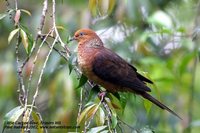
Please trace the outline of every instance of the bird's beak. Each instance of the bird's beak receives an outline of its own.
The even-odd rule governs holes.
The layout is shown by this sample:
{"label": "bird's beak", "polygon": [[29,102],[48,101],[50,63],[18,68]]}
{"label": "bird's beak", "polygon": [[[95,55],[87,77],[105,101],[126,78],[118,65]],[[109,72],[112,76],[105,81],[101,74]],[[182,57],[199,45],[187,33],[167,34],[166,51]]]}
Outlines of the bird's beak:
{"label": "bird's beak", "polygon": [[69,39],[69,42],[76,40],[76,39],[77,38],[73,37]]}

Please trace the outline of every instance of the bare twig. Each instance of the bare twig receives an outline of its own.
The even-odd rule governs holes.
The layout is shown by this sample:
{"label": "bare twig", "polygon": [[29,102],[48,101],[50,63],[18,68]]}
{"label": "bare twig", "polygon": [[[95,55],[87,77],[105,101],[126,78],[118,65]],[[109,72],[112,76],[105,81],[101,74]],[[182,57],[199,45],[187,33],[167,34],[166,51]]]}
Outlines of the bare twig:
{"label": "bare twig", "polygon": [[25,97],[25,87],[23,79],[22,70],[20,67],[19,51],[20,39],[20,32],[18,32],[17,37],[17,41],[15,49],[16,58],[17,68],[17,73],[19,81],[19,88],[18,93],[19,91],[19,100],[21,105],[24,105]]}
{"label": "bare twig", "polygon": [[[107,117],[108,117],[107,122],[107,126],[108,124],[109,131],[113,131],[111,126],[112,124],[112,113],[107,103],[103,100],[102,102],[103,104],[104,109],[106,110],[108,114]],[[115,132],[115,131],[114,130],[114,132]]]}
{"label": "bare twig", "polygon": [[[19,95],[19,101],[21,105],[24,105],[25,98],[26,96],[24,95],[26,95],[25,91],[25,87],[22,73],[22,70],[20,66],[19,52],[20,38],[21,40],[20,35],[20,29],[17,34],[17,40],[15,48],[16,59],[17,67],[17,72],[19,83],[19,91],[18,89]],[[15,7],[17,11],[18,9],[18,0],[15,0]],[[16,27],[17,28],[19,28],[19,22]]]}
{"label": "bare twig", "polygon": [[18,0],[15,0],[15,8],[17,12],[18,9]]}
{"label": "bare twig", "polygon": [[29,119],[31,114],[31,113],[33,109],[37,96],[38,96],[39,88],[41,81],[44,71],[45,68],[48,60],[52,51],[54,46],[57,42],[57,36],[53,43],[50,50],[49,51],[46,57],[45,61],[41,70],[37,84],[35,91],[35,94],[34,94],[31,106],[29,114]]}
{"label": "bare twig", "polygon": [[32,65],[30,74],[28,82],[28,90],[30,89],[31,79],[32,81],[33,72],[35,65],[36,62],[38,58],[38,56],[42,47],[45,42],[47,38],[53,31],[53,29],[51,29],[47,35],[45,37],[39,47],[33,62],[33,65]]}
{"label": "bare twig", "polygon": [[[78,119],[80,116],[82,110],[83,102],[83,88],[81,86],[80,98],[79,102],[79,106],[77,118],[77,122],[76,127],[77,127],[78,127]],[[78,129],[76,128],[76,133]]]}
{"label": "bare twig", "polygon": [[31,56],[32,55],[36,45],[40,36],[40,35],[42,32],[44,26],[46,15],[46,14],[48,7],[48,0],[44,0],[43,5],[42,16],[41,14],[40,24],[38,28],[38,31],[34,42],[29,55],[28,56],[24,61],[21,66],[21,69],[23,69],[23,68],[28,61]]}

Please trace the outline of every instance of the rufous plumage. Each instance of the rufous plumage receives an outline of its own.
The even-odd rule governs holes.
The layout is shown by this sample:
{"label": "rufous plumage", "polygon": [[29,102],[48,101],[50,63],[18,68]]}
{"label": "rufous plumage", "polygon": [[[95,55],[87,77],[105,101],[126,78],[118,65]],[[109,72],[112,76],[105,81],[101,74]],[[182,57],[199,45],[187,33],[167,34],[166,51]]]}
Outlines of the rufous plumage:
{"label": "rufous plumage", "polygon": [[102,86],[103,87],[109,92],[113,93],[118,92],[129,92],[137,94],[150,101],[161,108],[162,109],[164,109],[168,111],[179,118],[180,118],[176,113],[156,99],[148,93],[152,90],[145,84],[148,83],[152,84],[153,82],[145,77],[138,73],[136,68],[127,62],[118,55],[110,50],[104,47],[104,45],[102,41],[98,35],[92,30],[88,29],[81,29],[76,32],[75,33],[72,39],[78,41],[78,63],[84,75],[97,84]]}

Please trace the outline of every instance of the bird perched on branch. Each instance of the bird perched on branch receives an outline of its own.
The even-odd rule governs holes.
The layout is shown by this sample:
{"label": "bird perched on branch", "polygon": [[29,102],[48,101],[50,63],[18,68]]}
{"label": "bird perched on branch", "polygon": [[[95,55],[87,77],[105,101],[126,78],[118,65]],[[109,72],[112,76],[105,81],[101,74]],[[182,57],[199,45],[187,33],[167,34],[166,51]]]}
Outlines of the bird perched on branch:
{"label": "bird perched on branch", "polygon": [[87,29],[81,29],[76,32],[71,40],[71,41],[74,40],[78,41],[78,63],[84,75],[88,77],[91,80],[105,88],[107,91],[112,93],[119,92],[129,92],[137,94],[150,101],[161,108],[162,109],[164,109],[168,111],[179,118],[180,118],[176,113],[156,99],[148,93],[152,90],[144,83],[148,83],[152,84],[153,82],[145,77],[138,73],[136,68],[127,62],[118,55],[110,50],[104,47],[104,45],[102,41],[99,37],[93,30]]}

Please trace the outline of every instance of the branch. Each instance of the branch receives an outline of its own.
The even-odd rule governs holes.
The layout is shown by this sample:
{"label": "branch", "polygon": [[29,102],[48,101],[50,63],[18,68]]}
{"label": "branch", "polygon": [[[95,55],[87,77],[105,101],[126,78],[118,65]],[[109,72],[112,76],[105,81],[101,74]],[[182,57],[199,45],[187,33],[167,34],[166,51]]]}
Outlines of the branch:
{"label": "branch", "polygon": [[44,0],[43,4],[43,8],[41,17],[40,22],[40,27],[39,25],[38,30],[35,40],[31,49],[31,51],[27,58],[25,59],[21,66],[21,69],[23,69],[23,68],[28,61],[31,56],[32,55],[34,50],[35,50],[35,47],[37,43],[41,33],[42,33],[43,28],[44,26],[46,13],[48,8],[48,0]]}
{"label": "branch", "polygon": [[38,56],[42,47],[45,42],[47,38],[53,31],[53,30],[52,28],[49,32],[44,38],[42,42],[39,47],[33,62],[33,67],[32,65],[31,70],[28,82],[28,91],[30,88],[30,84],[32,80],[33,72],[36,62],[38,58]]}
{"label": "branch", "polygon": [[[17,67],[17,74],[19,82],[19,90],[16,91],[19,92],[19,101],[21,105],[24,105],[25,100],[27,96],[26,95],[24,82],[22,72],[22,70],[20,66],[19,51],[19,46],[21,42],[20,33],[20,31],[18,31],[17,36],[17,40],[15,48],[16,61]],[[18,9],[18,0],[15,0],[15,6],[17,12]],[[19,28],[19,21],[16,26],[16,28]],[[7,2],[9,5],[8,1]]]}

